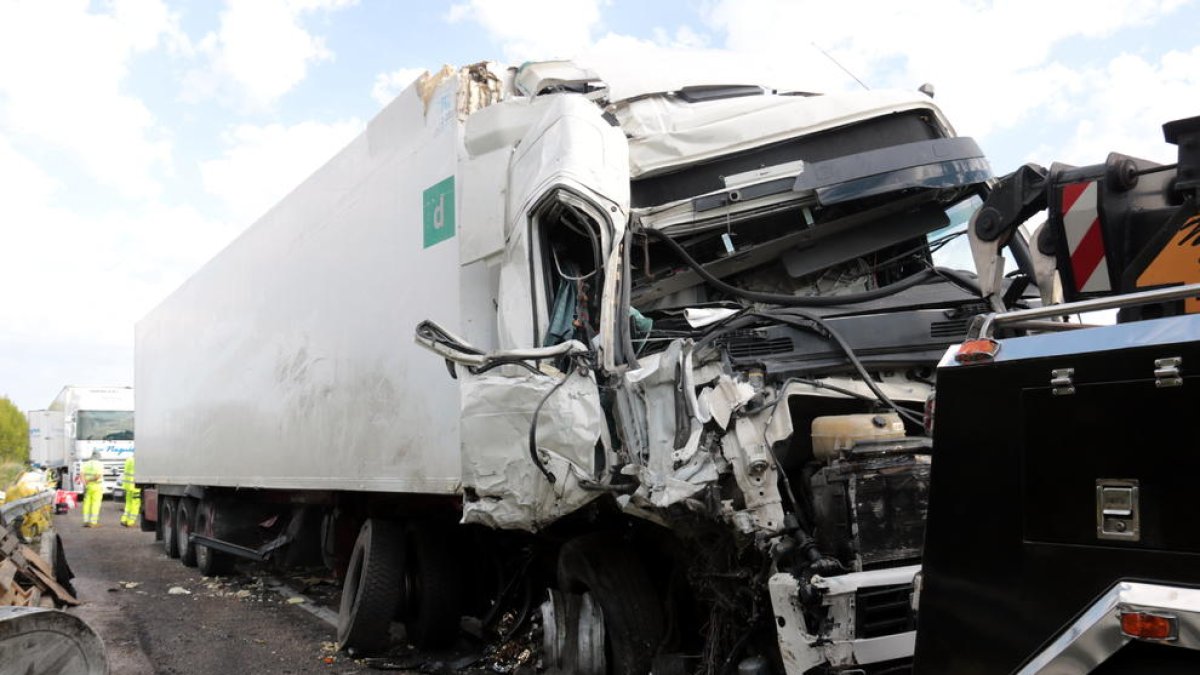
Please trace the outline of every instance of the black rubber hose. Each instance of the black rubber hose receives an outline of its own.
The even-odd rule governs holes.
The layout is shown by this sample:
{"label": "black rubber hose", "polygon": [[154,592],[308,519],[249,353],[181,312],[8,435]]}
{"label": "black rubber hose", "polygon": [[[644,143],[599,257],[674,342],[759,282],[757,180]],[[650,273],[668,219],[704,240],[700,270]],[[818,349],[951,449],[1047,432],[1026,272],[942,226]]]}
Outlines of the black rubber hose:
{"label": "black rubber hose", "polygon": [[555,384],[540,401],[533,414],[528,438],[529,452],[532,461],[551,484],[556,483],[556,477],[543,463],[537,451],[536,435],[538,424],[538,417],[545,402],[574,374],[575,370],[572,366],[566,373],[562,380]]}
{"label": "black rubber hose", "polygon": [[629,311],[631,304],[631,261],[632,233],[627,230],[621,243],[623,260],[622,259],[621,276],[620,303],[617,310],[616,325],[620,333],[620,342],[623,353],[621,362],[631,369],[636,369],[640,367],[637,357],[637,353],[632,344]]}
{"label": "black rubber hose", "polygon": [[856,293],[828,296],[800,296],[766,293],[742,289],[724,282],[706,270],[702,264],[697,261],[677,242],[667,235],[655,229],[643,229],[645,234],[665,244],[684,262],[709,284],[726,293],[755,302],[794,307],[819,307],[845,305],[866,302],[893,295],[938,277],[936,270],[925,270],[892,284],[874,290]]}
{"label": "black rubber hose", "polygon": [[[901,407],[893,401],[880,389],[848,343],[843,339],[841,335],[820,318],[802,310],[792,309],[785,313],[781,312],[764,313],[754,312],[754,315],[769,320],[816,332],[822,332],[842,350],[865,384],[880,401],[914,424],[923,425],[925,421],[916,417],[915,413]],[[788,315],[796,315],[796,320]]]}

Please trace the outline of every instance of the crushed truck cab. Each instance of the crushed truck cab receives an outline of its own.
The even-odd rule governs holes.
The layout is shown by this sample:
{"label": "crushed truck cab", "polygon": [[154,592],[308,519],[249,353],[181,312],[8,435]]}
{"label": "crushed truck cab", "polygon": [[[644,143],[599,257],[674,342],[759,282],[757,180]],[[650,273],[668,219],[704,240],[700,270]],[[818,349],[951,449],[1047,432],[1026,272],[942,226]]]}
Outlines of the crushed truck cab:
{"label": "crushed truck cab", "polygon": [[[542,661],[564,672],[661,672],[738,667],[742,673],[879,672],[907,666],[913,650],[912,586],[920,564],[931,465],[924,415],[941,356],[987,308],[965,240],[968,220],[989,193],[990,169],[974,141],[959,137],[929,96],[916,92],[783,93],[757,86],[703,86],[614,97],[599,75],[568,62],[544,62],[509,68],[486,63],[424,75],[386,107],[350,145],[274,207],[137,326],[138,480],[167,554],[216,574],[229,556],[317,561],[346,576],[338,643],[361,652],[386,648],[391,617],[401,617],[418,646],[445,646],[469,612],[491,637],[508,609],[520,628],[538,622]],[[1018,263],[1031,259],[1023,238],[1005,241]],[[993,285],[1021,304],[1024,290],[1002,278]]]}
{"label": "crushed truck cab", "polygon": [[[892,664],[911,656],[914,625],[907,605],[921,552],[930,453],[921,418],[937,359],[983,307],[972,274],[942,268],[938,249],[951,241],[985,193],[990,170],[973,140],[958,137],[929,99],[917,93],[780,94],[757,87],[705,87],[609,102],[600,81],[580,70],[576,79],[529,87],[525,96],[500,101],[466,119],[461,172],[467,177],[502,150],[495,176],[505,185],[491,215],[461,226],[464,240],[491,242],[472,251],[492,272],[498,334],[492,344],[472,343],[434,320],[420,324],[416,341],[446,360],[461,389],[463,522],[535,532],[597,501],[686,538],[712,528],[753,551],[774,574],[745,578],[770,598],[788,673]],[[536,81],[544,63],[518,71],[516,82]],[[847,423],[823,436],[814,430],[823,422]]]}

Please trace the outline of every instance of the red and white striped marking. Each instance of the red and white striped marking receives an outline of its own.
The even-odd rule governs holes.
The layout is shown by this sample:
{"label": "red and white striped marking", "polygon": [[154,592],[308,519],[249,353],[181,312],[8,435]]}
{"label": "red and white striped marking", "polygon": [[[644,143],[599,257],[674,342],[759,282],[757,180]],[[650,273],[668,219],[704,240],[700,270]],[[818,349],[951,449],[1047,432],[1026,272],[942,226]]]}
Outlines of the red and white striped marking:
{"label": "red and white striped marking", "polygon": [[1062,192],[1062,217],[1071,263],[1072,272],[1077,291],[1083,293],[1110,291],[1112,286],[1108,271],[1103,239],[1098,215],[1097,184],[1094,180],[1064,185]]}

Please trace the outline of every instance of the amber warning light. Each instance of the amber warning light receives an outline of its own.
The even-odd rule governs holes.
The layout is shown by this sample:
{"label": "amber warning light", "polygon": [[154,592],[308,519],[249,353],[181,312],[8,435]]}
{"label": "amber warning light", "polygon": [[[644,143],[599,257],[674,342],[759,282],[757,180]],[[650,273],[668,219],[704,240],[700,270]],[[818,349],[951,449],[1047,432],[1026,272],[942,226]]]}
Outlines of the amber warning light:
{"label": "amber warning light", "polygon": [[1121,611],[1120,618],[1122,632],[1128,636],[1142,639],[1157,640],[1174,640],[1178,634],[1176,616],[1134,611]]}
{"label": "amber warning light", "polygon": [[989,338],[981,338],[966,341],[961,344],[955,357],[957,362],[966,364],[988,362],[992,361],[1000,348],[1000,344],[996,340]]}

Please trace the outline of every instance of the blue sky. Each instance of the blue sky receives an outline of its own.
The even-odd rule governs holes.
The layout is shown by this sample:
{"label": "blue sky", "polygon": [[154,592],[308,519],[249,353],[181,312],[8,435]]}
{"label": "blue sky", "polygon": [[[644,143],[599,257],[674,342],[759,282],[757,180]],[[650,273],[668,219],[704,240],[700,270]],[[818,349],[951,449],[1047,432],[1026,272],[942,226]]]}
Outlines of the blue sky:
{"label": "blue sky", "polygon": [[858,87],[814,47],[824,49],[873,88],[915,88],[927,81],[960,133],[978,138],[999,174],[1028,161],[1094,163],[1112,149],[1170,162],[1174,151],[1162,143],[1160,125],[1169,119],[1200,114],[1200,6],[1190,0],[930,0],[918,3],[787,0],[450,0],[439,2],[316,0],[175,1],[0,0],[0,283],[9,291],[0,312],[0,389],[25,409],[44,407],[64,384],[131,384],[134,323],[279,198],[354,136],[388,99],[423,70],[487,60],[506,62],[566,57],[591,65],[618,91],[705,81],[758,83],[785,89],[826,91]]}

